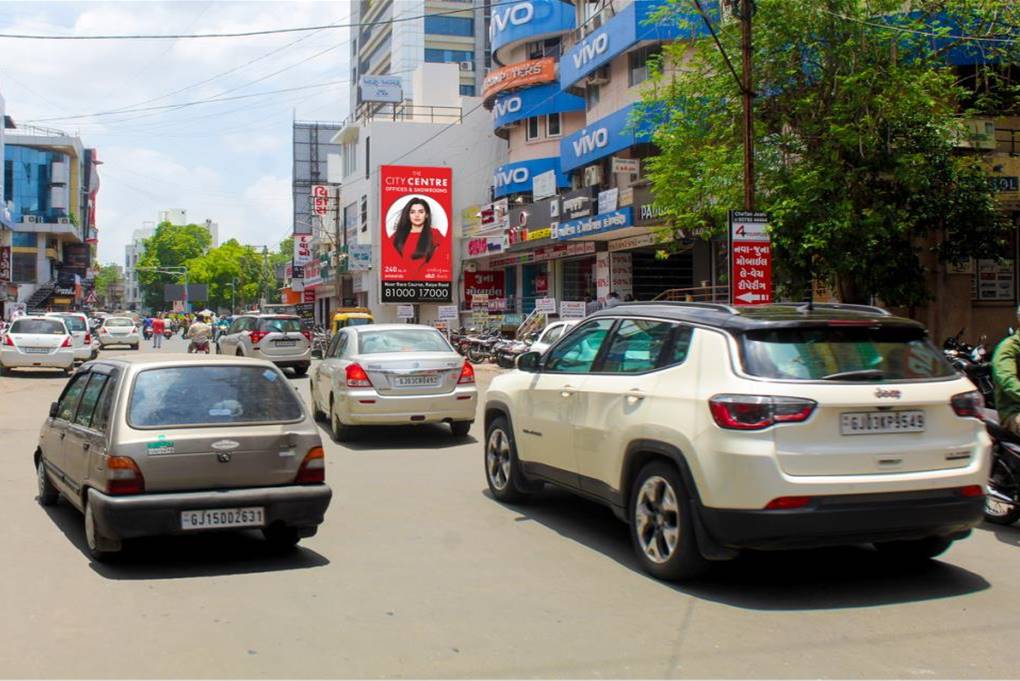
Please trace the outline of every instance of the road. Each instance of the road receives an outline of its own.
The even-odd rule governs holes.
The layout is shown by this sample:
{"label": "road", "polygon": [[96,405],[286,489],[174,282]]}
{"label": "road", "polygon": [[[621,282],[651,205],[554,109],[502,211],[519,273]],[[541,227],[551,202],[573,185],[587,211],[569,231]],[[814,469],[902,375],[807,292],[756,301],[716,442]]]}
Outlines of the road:
{"label": "road", "polygon": [[[506,507],[489,498],[483,478],[480,420],[468,441],[453,441],[444,427],[382,430],[344,448],[322,433],[328,457],[327,479],[336,493],[323,527],[292,556],[268,555],[257,535],[244,534],[145,540],[112,565],[93,563],[85,552],[81,516],[64,502],[49,510],[37,506],[31,457],[44,416],[67,379],[57,375],[16,375],[0,379],[2,453],[0,515],[5,524],[0,572],[0,675],[7,677],[183,677],[312,678],[339,677],[983,677],[1016,677],[1009,641],[1020,632],[1020,528],[981,527],[937,561],[919,570],[892,565],[867,548],[749,555],[718,567],[709,578],[687,587],[660,583],[637,570],[625,527],[603,508],[550,491],[528,506]],[[293,379],[307,401],[307,379]],[[495,372],[479,370],[482,388]],[[176,339],[164,351],[185,347]]]}

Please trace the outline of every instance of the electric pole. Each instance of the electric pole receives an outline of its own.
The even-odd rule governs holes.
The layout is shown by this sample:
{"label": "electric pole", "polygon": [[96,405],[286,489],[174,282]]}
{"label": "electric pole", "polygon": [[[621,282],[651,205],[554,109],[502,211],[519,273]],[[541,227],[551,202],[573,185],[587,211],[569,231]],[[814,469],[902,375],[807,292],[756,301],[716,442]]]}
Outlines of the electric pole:
{"label": "electric pole", "polygon": [[[340,266],[342,255],[345,255],[346,248],[341,249],[341,222],[340,217],[341,185],[334,186],[334,234],[333,245],[336,258],[334,270],[334,283],[336,299],[336,311],[343,307],[342,288],[342,279]],[[343,246],[346,247],[346,231],[344,228],[343,233]],[[331,323],[327,321],[325,325],[331,328]]]}
{"label": "electric pole", "polygon": [[743,126],[744,144],[744,211],[755,211],[755,190],[753,134],[753,100],[754,96],[752,70],[752,26],[753,0],[737,0],[739,9],[741,28],[742,63]]}

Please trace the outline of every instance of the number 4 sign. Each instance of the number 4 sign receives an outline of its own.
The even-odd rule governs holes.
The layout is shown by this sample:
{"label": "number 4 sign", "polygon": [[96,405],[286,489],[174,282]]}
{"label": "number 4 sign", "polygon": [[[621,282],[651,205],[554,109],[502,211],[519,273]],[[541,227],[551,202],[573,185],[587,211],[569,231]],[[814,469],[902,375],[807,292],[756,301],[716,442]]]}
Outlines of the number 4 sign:
{"label": "number 4 sign", "polygon": [[738,305],[754,305],[771,303],[773,299],[772,282],[772,262],[771,241],[768,231],[768,217],[763,213],[755,212],[731,211],[729,236],[730,254],[730,301]]}

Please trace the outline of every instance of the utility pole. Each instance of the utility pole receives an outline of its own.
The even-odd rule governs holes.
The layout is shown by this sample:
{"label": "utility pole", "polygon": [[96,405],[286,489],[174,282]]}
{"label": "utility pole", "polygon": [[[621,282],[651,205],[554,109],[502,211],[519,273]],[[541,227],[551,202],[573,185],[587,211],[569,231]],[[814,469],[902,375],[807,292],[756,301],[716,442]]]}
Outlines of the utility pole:
{"label": "utility pole", "polygon": [[[336,185],[334,193],[334,235],[333,244],[336,257],[336,263],[334,269],[334,283],[336,298],[336,310],[339,310],[343,305],[343,300],[342,279],[340,266],[341,260],[341,256],[346,254],[346,229],[342,230],[340,216],[341,190],[341,185]],[[341,247],[341,231],[343,231],[343,250]],[[325,326],[331,327],[331,322],[327,321]]]}
{"label": "utility pole", "polygon": [[752,28],[753,0],[738,0],[741,26],[742,66],[742,76],[744,155],[744,211],[755,211],[755,189],[753,135],[753,100],[754,96],[752,70]]}

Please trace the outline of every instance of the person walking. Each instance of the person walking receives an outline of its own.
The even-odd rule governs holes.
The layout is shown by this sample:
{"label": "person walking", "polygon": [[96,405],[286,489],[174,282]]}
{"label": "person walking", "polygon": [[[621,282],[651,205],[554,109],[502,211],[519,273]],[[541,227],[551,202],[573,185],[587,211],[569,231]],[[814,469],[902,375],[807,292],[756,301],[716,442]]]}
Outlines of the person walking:
{"label": "person walking", "polygon": [[152,321],[152,333],[153,349],[159,349],[162,347],[162,341],[164,336],[165,324],[162,314],[155,317]]}
{"label": "person walking", "polygon": [[[995,405],[998,413],[1000,425],[1016,436],[1020,436],[1020,370],[1020,329],[1017,332],[1000,342],[991,359],[993,377],[995,385]],[[1020,320],[1020,307],[1017,311],[1018,320]]]}

